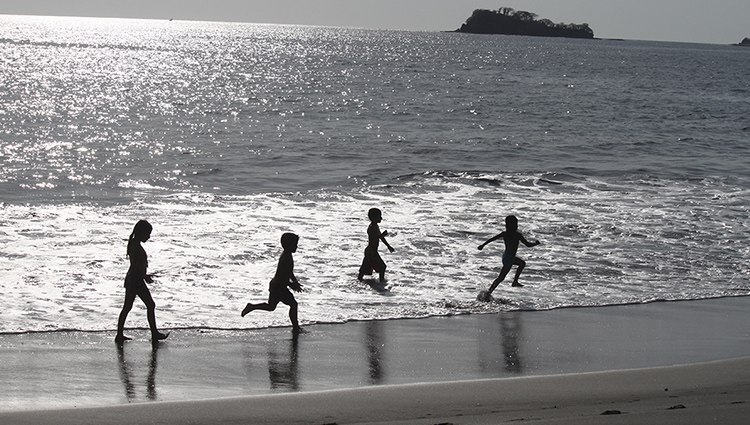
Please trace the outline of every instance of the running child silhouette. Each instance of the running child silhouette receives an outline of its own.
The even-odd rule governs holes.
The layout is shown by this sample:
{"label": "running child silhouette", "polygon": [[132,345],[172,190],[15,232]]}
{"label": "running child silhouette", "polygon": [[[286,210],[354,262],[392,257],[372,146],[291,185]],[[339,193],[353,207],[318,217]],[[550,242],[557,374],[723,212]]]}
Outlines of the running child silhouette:
{"label": "running child silhouette", "polygon": [[512,266],[516,264],[517,268],[513,281],[512,286],[517,287],[524,286],[519,283],[518,279],[526,264],[526,262],[516,255],[520,241],[529,248],[540,244],[539,240],[532,242],[527,241],[524,237],[518,230],[518,221],[515,216],[510,215],[505,218],[506,230],[495,236],[478,246],[480,251],[488,244],[499,239],[503,239],[505,246],[505,250],[502,257],[503,266],[499,275],[492,283],[485,296],[484,291],[480,293],[480,297],[487,300],[496,287],[502,282],[510,271]]}
{"label": "running child silhouette", "polygon": [[299,238],[296,234],[290,233],[284,233],[281,238],[281,243],[283,250],[279,260],[276,272],[269,285],[269,297],[267,302],[255,304],[248,303],[241,313],[242,317],[255,310],[274,311],[279,302],[286,304],[290,307],[289,315],[294,331],[297,332],[301,331],[298,321],[298,305],[293,295],[289,290],[289,288],[297,292],[301,292],[302,288],[293,272],[294,263],[292,254],[297,250]]}
{"label": "running child silhouette", "polygon": [[124,286],[126,290],[124,303],[118,319],[117,334],[114,341],[121,343],[132,338],[124,336],[124,324],[137,296],[143,301],[147,309],[147,317],[152,336],[153,342],[168,338],[169,333],[164,334],[157,330],[155,315],[155,304],[146,283],[153,283],[153,275],[147,274],[148,261],[146,252],[141,244],[149,240],[152,230],[152,226],[147,220],[139,220],[135,225],[128,241],[127,250],[130,266],[126,275]]}
{"label": "running child silhouette", "polygon": [[378,225],[382,220],[382,213],[380,209],[376,208],[371,208],[368,212],[368,217],[371,222],[367,230],[368,240],[368,244],[364,252],[364,258],[358,274],[358,280],[362,281],[364,275],[370,275],[376,270],[379,274],[380,283],[384,283],[385,277],[386,265],[378,253],[379,241],[383,242],[390,252],[396,251],[389,244],[385,238],[388,234],[387,230],[381,233]]}

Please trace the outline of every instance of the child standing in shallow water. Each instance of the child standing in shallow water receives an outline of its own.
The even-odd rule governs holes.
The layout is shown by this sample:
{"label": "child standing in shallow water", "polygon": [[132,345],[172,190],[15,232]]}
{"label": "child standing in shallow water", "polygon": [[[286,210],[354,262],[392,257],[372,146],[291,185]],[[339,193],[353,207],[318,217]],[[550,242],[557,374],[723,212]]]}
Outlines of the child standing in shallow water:
{"label": "child standing in shallow water", "polygon": [[538,240],[534,242],[528,242],[518,230],[518,221],[515,216],[510,215],[505,218],[506,230],[495,236],[478,246],[480,251],[488,244],[494,241],[503,238],[505,245],[505,250],[502,257],[503,266],[499,275],[493,282],[487,293],[487,298],[494,290],[505,278],[510,271],[512,266],[516,264],[517,268],[512,286],[517,287],[523,286],[518,281],[520,275],[526,265],[525,261],[516,256],[520,241],[529,248],[541,244]]}
{"label": "child standing in shallow water", "polygon": [[269,295],[268,302],[260,303],[256,304],[248,303],[241,313],[242,317],[255,310],[274,311],[280,301],[290,307],[289,313],[289,317],[295,332],[301,331],[298,321],[298,305],[293,295],[288,288],[300,293],[302,289],[293,272],[294,263],[292,254],[297,250],[299,237],[295,234],[291,233],[284,233],[281,238],[281,244],[283,248],[283,252],[279,260],[276,272],[269,286]]}
{"label": "child standing in shallow water", "polygon": [[364,275],[370,275],[376,270],[379,274],[380,283],[384,283],[385,277],[386,265],[378,253],[379,241],[384,243],[390,252],[394,252],[394,248],[389,245],[385,238],[388,234],[387,230],[381,233],[378,225],[382,220],[382,212],[377,208],[371,208],[368,212],[368,217],[372,223],[367,228],[368,244],[364,253],[364,258],[358,274],[358,280],[362,281]]}
{"label": "child standing in shallow water", "polygon": [[126,276],[124,285],[126,289],[124,304],[118,319],[117,334],[114,341],[121,343],[132,338],[124,336],[124,324],[137,296],[143,301],[147,309],[147,317],[152,336],[152,341],[159,341],[167,338],[169,334],[160,333],[157,328],[155,317],[155,304],[146,283],[153,283],[152,275],[147,274],[148,261],[146,252],[141,244],[149,240],[152,230],[152,225],[145,220],[141,220],[136,223],[128,241],[127,252],[130,262],[130,266]]}

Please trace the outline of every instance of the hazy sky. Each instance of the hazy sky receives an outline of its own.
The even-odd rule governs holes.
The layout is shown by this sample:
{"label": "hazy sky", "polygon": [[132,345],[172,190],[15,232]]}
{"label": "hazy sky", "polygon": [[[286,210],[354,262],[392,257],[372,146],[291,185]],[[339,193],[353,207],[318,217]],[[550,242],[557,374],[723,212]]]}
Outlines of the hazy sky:
{"label": "hazy sky", "polygon": [[738,42],[744,37],[750,37],[750,0],[502,0],[493,1],[479,0],[0,0],[0,14],[20,14],[175,19],[322,25],[371,28],[438,31],[457,29],[476,8],[495,9],[505,6],[536,13],[555,22],[576,23],[588,23],[597,37],[715,43],[725,44]]}

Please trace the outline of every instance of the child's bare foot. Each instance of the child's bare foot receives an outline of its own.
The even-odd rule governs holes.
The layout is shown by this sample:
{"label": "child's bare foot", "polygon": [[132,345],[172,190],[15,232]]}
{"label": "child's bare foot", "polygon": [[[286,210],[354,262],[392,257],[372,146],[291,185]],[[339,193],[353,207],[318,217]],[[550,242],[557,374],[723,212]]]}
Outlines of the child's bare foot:
{"label": "child's bare foot", "polygon": [[115,342],[118,343],[122,343],[125,341],[133,339],[124,335],[117,335],[115,338]]}
{"label": "child's bare foot", "polygon": [[254,308],[250,303],[248,303],[241,313],[241,317],[243,317],[255,309]]}
{"label": "child's bare foot", "polygon": [[518,282],[513,282],[512,285],[512,287],[522,287],[525,285],[523,285]]}
{"label": "child's bare foot", "polygon": [[153,334],[152,335],[152,341],[158,341],[167,339],[169,335],[169,333],[168,331],[165,335],[164,333],[157,332]]}

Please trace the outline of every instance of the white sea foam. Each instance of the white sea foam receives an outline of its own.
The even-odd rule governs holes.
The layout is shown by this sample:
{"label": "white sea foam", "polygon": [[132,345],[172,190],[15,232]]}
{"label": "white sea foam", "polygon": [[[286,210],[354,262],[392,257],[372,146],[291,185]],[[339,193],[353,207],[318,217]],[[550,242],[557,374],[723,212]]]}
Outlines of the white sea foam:
{"label": "white sea foam", "polygon": [[[151,288],[157,302],[159,322],[168,327],[242,328],[287,325],[284,306],[275,314],[255,313],[242,320],[238,314],[246,302],[264,300],[280,253],[279,236],[289,230],[301,236],[295,271],[307,291],[299,295],[302,322],[331,322],[496,311],[506,309],[545,309],[566,306],[615,304],[670,299],[688,299],[748,294],[747,192],[727,193],[719,206],[713,192],[721,188],[718,182],[620,182],[614,185],[588,180],[550,185],[546,179],[520,175],[443,176],[431,175],[406,178],[402,183],[359,191],[316,191],[292,194],[264,194],[241,197],[189,194],[152,197],[141,203],[105,208],[84,205],[6,206],[2,214],[5,262],[0,273],[0,289],[7,295],[1,306],[3,331],[61,329],[111,329],[122,302],[126,239],[136,219],[148,218],[154,226],[153,239],[145,244],[152,272],[160,275]],[[478,252],[478,244],[502,230],[503,216],[516,213],[526,237],[543,241],[539,247],[521,249],[519,254],[529,262],[519,290],[503,283],[494,295],[501,301],[489,304],[475,301],[477,292],[489,284],[500,268],[501,241]],[[366,240],[366,210],[376,205],[385,212],[381,228],[394,234],[390,239],[396,253],[381,253],[388,264],[388,292],[380,293],[355,278]],[[133,310],[131,324],[144,324],[141,310]],[[653,196],[656,183],[659,197]]]}

